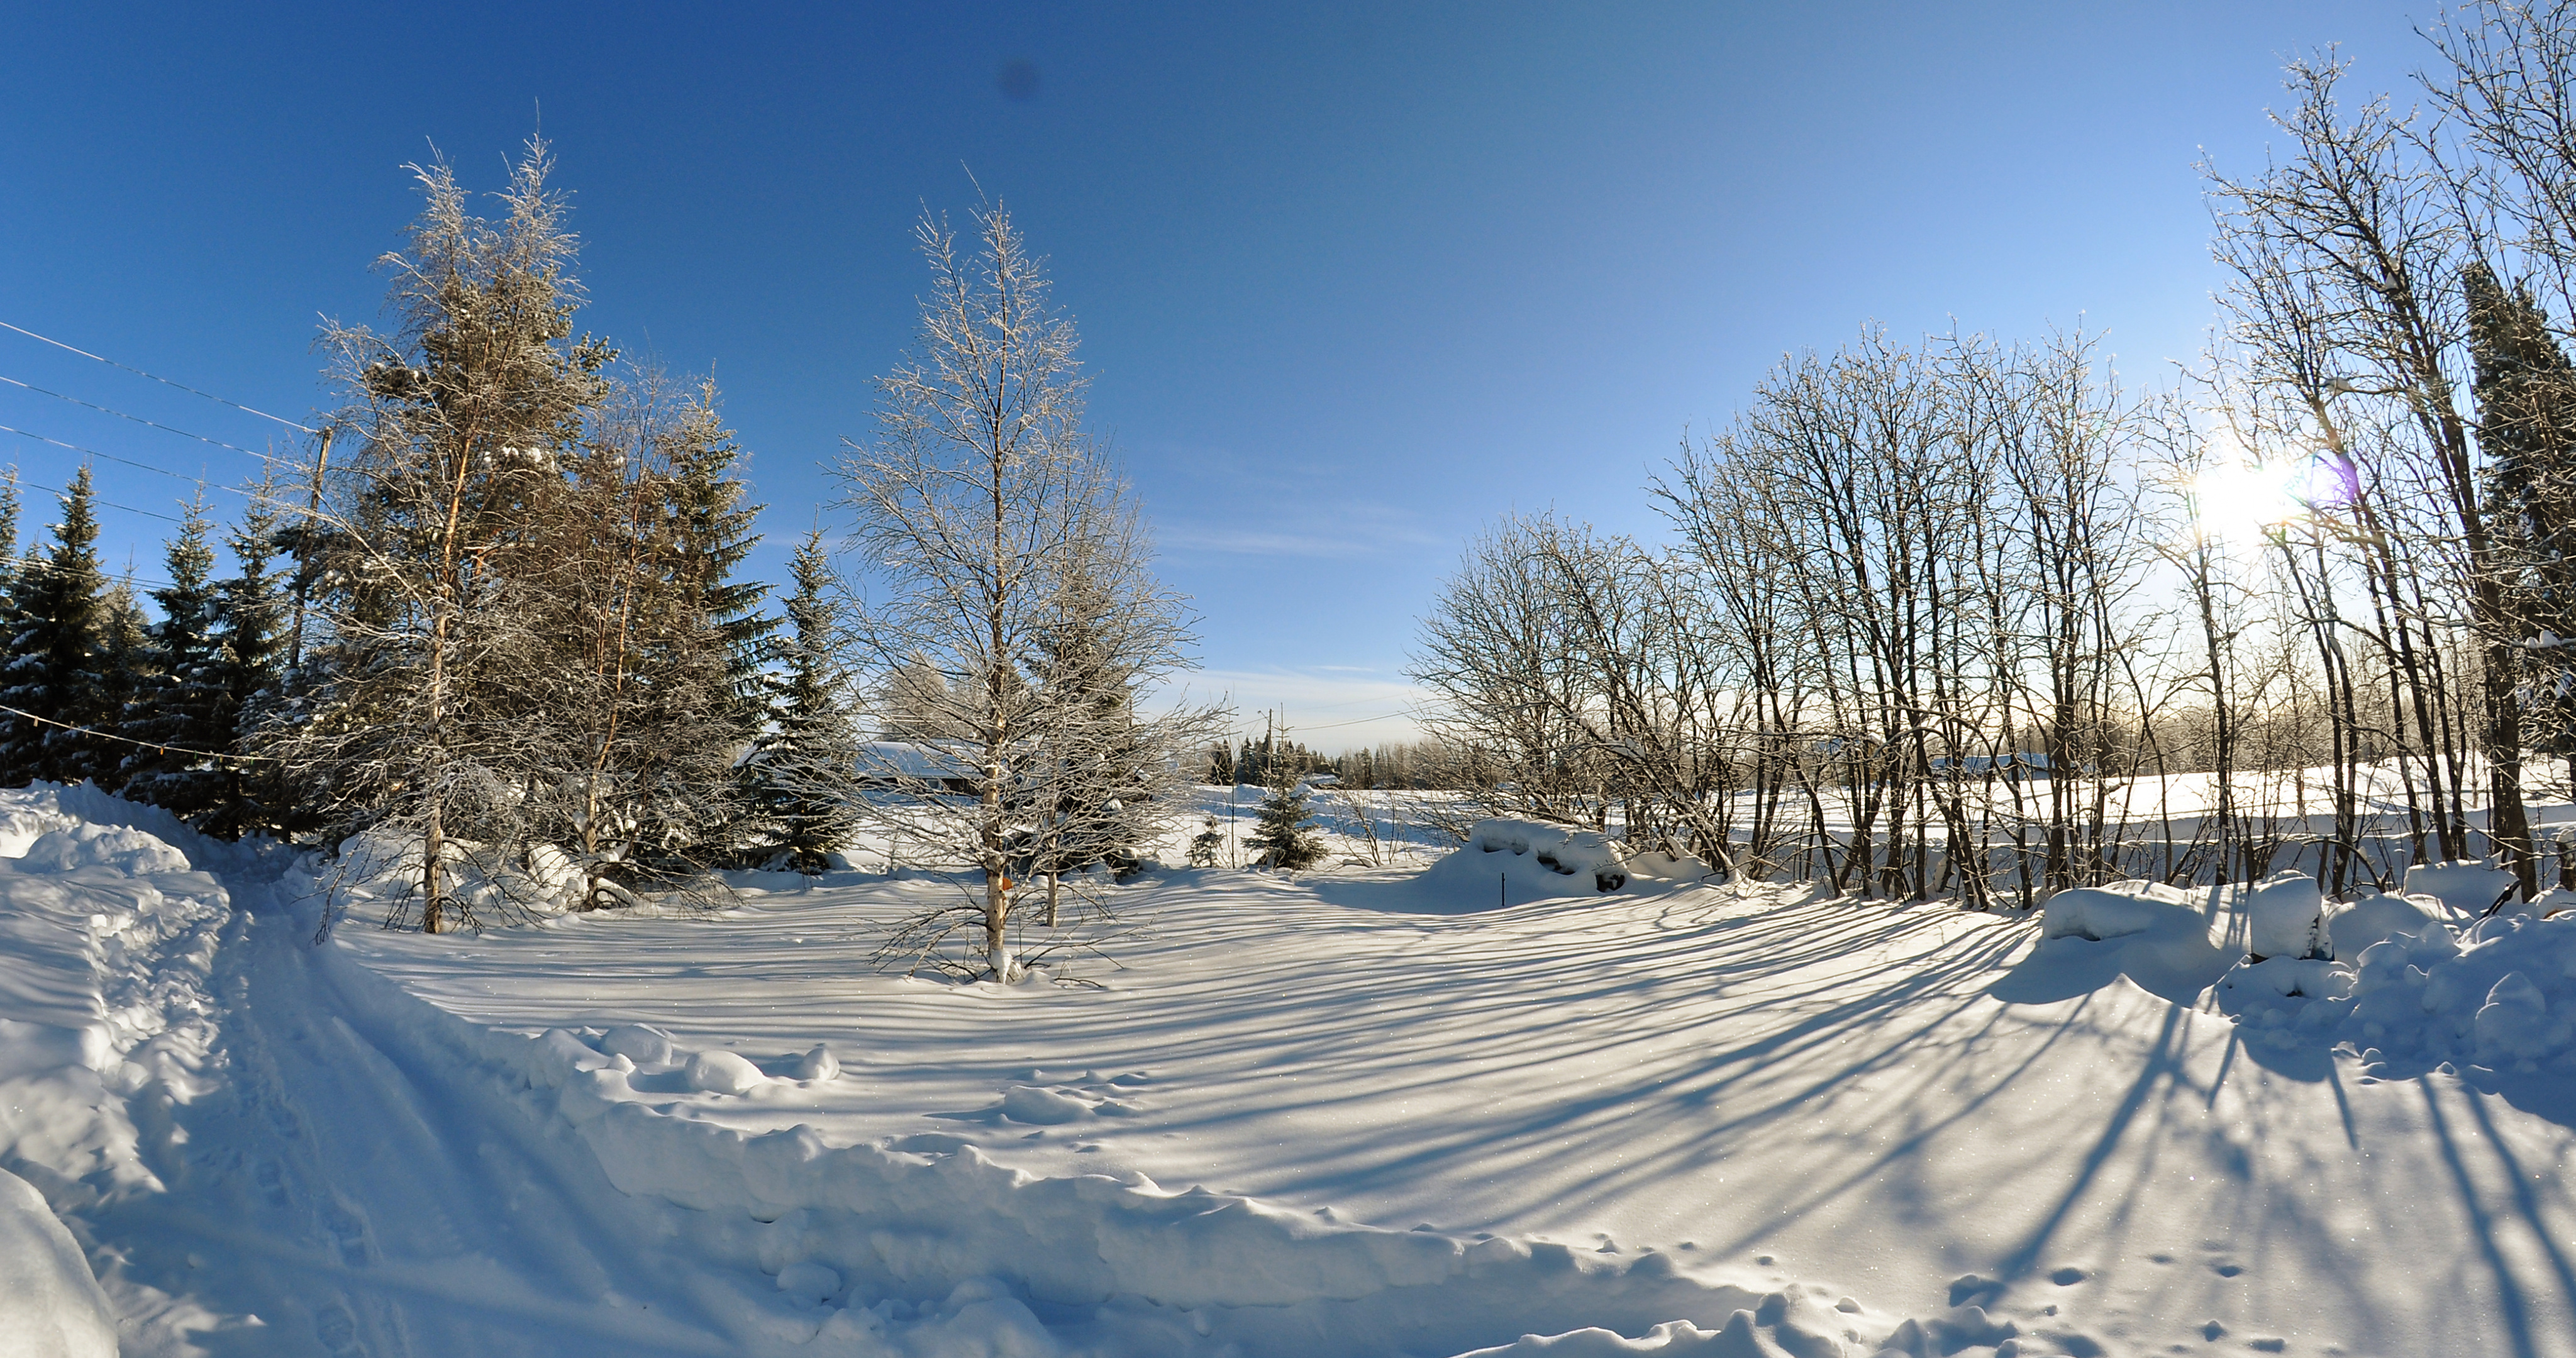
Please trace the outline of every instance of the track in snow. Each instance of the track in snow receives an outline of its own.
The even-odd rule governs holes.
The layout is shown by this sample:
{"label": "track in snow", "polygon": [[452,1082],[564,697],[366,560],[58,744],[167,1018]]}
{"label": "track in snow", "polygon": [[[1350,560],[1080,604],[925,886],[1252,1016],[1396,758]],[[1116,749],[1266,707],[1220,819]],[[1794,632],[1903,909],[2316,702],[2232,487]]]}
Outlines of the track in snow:
{"label": "track in snow", "polygon": [[88,1215],[99,1243],[124,1256],[120,1282],[144,1284],[231,1319],[219,1329],[179,1339],[166,1324],[130,1326],[126,1353],[307,1354],[344,1358],[430,1358],[434,1355],[734,1354],[759,1344],[716,1323],[696,1289],[730,1285],[681,1268],[621,1218],[617,1194],[585,1154],[518,1139],[516,1110],[473,1106],[478,1095],[422,1080],[353,1020],[313,966],[295,913],[272,904],[266,887],[234,884],[236,911],[217,959],[223,1087],[176,1111],[178,1163],[156,1165],[170,1192],[140,1195]]}

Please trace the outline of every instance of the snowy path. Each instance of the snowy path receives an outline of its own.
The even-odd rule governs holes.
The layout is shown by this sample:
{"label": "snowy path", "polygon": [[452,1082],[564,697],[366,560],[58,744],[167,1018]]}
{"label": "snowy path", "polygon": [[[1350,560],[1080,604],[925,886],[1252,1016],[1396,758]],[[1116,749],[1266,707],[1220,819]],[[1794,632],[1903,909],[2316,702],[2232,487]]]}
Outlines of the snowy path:
{"label": "snowy path", "polygon": [[[130,1197],[88,1219],[99,1241],[127,1255],[123,1275],[228,1317],[258,1316],[195,1339],[207,1353],[392,1358],[402,1355],[727,1354],[740,1347],[689,1303],[692,1284],[659,1253],[633,1247],[628,1224],[595,1216],[591,1204],[616,1195],[588,1162],[513,1138],[523,1121],[459,1098],[467,1092],[417,1079],[398,1053],[359,1028],[316,972],[297,918],[240,886],[215,971],[224,1072],[221,1090],[179,1110],[184,1163],[161,1167],[171,1193]],[[564,1182],[587,1166],[591,1183]]]}

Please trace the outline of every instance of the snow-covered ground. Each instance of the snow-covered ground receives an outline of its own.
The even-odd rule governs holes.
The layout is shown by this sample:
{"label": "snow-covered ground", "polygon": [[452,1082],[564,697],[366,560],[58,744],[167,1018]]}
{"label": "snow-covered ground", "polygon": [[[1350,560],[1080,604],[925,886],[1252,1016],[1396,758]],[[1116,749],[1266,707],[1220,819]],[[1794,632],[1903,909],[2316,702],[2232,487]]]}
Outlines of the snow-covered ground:
{"label": "snow-covered ground", "polygon": [[[866,963],[886,924],[946,888],[934,879],[742,877],[740,907],[709,917],[580,916],[457,938],[387,932],[353,919],[317,948],[307,877],[98,798],[39,790],[0,800],[0,1167],[35,1187],[87,1259],[129,1353],[1457,1354],[1493,1346],[1559,1354],[2576,1353],[2576,1207],[2560,1182],[2576,1101],[2576,918],[2428,928],[2355,959],[2228,969],[2245,928],[2203,897],[2109,897],[2042,922],[1703,885],[1677,863],[1634,864],[1618,889],[1540,864],[1501,833],[1429,869],[1442,836],[1391,834],[1387,863],[1288,879],[1229,869],[1166,871],[1113,891],[1126,931],[1071,984],[995,988],[879,974]],[[0,1193],[0,1269],[40,1257],[41,1222]],[[51,1317],[91,1315],[61,1270]]]}

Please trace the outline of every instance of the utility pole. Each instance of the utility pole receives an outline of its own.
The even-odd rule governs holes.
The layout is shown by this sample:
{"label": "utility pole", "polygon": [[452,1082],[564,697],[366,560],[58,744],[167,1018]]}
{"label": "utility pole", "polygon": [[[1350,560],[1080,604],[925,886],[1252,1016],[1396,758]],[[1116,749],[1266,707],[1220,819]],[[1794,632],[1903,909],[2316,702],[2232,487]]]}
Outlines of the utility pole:
{"label": "utility pole", "polygon": [[319,433],[320,444],[309,487],[306,516],[298,531],[297,567],[292,592],[292,618],[288,672],[290,676],[301,668],[308,595],[312,579],[310,555],[313,550],[312,534],[319,515],[319,499],[327,468],[329,451],[337,426],[327,423]]}

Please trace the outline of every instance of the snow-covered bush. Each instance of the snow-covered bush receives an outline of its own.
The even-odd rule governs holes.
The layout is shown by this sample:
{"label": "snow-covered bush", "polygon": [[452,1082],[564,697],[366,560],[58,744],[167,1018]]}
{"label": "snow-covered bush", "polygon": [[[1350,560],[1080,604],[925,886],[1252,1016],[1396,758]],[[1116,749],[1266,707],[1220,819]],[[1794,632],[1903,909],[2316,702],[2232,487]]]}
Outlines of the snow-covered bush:
{"label": "snow-covered bush", "polygon": [[1531,821],[1495,818],[1478,821],[1471,828],[1462,853],[1507,853],[1525,857],[1557,874],[1580,879],[1589,878],[1596,891],[1609,892],[1622,888],[1629,878],[1621,855],[1602,834]]}
{"label": "snow-covered bush", "polygon": [[2255,958],[2304,958],[2316,951],[2321,940],[2324,905],[2322,893],[2315,879],[2297,871],[2286,871],[2267,878],[2250,891],[2245,908],[2249,918],[2248,952]]}
{"label": "snow-covered bush", "polygon": [[2481,861],[2414,864],[2406,870],[2405,893],[2437,899],[2458,917],[2483,916],[2517,886],[2514,874]]}

